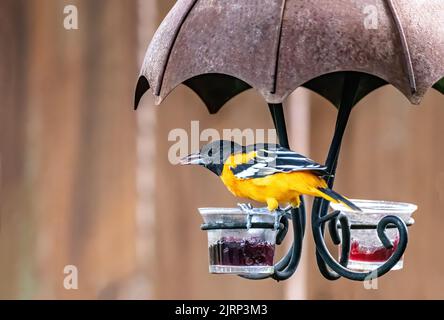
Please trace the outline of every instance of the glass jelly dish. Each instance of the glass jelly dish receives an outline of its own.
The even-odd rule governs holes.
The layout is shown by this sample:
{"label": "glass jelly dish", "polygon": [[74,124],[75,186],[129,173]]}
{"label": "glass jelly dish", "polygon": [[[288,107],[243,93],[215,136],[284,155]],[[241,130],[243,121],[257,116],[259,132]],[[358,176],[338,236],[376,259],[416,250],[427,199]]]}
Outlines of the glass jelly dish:
{"label": "glass jelly dish", "polygon": [[[257,274],[272,274],[274,271],[274,262],[275,246],[277,231],[271,228],[254,228],[236,229],[217,229],[207,230],[208,237],[209,259],[209,272],[219,274],[236,274],[240,275]],[[203,218],[205,224],[221,224],[227,226],[238,224],[248,225],[249,215],[239,208],[200,208],[199,211]],[[266,223],[274,225],[275,221],[275,214],[270,214],[266,208],[253,208],[250,214],[250,223]]]}
{"label": "glass jelly dish", "polygon": [[[397,248],[399,241],[399,231],[395,228],[386,228],[386,234],[393,244],[393,248],[389,249],[385,248],[379,239],[376,228],[374,229],[351,229],[351,245],[349,259],[348,268],[355,271],[373,271],[383,264],[390,258]],[[399,217],[407,224],[413,224],[412,214],[417,210],[417,206],[413,204],[396,202],[365,200],[350,200],[355,204],[362,209],[362,212],[354,211],[343,205],[331,203],[330,205],[333,210],[341,211],[347,216],[351,225],[372,225],[376,226],[383,217],[390,215]],[[399,270],[403,268],[404,258],[403,256],[398,263],[391,270]]]}

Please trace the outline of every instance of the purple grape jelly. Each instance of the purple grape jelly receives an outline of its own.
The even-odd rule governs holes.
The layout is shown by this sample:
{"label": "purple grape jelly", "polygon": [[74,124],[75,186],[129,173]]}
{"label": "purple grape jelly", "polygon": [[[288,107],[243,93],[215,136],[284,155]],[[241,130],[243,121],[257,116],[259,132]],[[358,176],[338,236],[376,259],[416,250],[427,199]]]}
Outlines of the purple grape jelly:
{"label": "purple grape jelly", "polygon": [[210,263],[212,265],[246,266],[273,266],[274,255],[275,251],[275,245],[258,238],[240,239],[229,237],[223,237],[214,244],[210,245],[209,249]]}

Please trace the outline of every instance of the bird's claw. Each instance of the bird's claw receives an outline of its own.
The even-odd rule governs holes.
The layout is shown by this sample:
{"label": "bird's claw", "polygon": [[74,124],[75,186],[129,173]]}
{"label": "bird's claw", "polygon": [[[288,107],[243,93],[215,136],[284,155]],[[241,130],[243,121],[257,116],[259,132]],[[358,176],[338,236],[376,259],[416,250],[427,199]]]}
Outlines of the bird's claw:
{"label": "bird's claw", "polygon": [[288,208],[283,209],[279,207],[280,208],[276,209],[274,229],[277,230],[280,228],[280,225],[282,217],[287,215],[287,212]]}
{"label": "bird's claw", "polygon": [[252,209],[253,211],[253,205],[252,207],[251,203],[238,203],[238,207],[244,212],[247,213],[251,213]]}
{"label": "bird's claw", "polygon": [[248,204],[244,203],[238,203],[238,206],[241,210],[243,212],[246,214],[247,214],[247,229],[248,231],[251,227],[252,221],[252,214],[254,209],[252,205],[249,202]]}
{"label": "bird's claw", "polygon": [[[284,216],[289,219],[291,219],[291,211],[292,207],[290,206],[285,207],[287,208],[279,208],[275,210],[275,220],[274,227],[275,231],[280,229],[281,219]],[[251,229],[252,215],[254,212],[254,207],[250,204],[252,203],[238,203],[238,206],[241,210],[243,212],[247,215],[247,229]]]}
{"label": "bird's claw", "polygon": [[280,217],[284,216],[289,219],[291,219],[291,211],[293,208],[292,206],[288,206],[284,208],[279,208],[277,209],[278,215],[282,216]]}

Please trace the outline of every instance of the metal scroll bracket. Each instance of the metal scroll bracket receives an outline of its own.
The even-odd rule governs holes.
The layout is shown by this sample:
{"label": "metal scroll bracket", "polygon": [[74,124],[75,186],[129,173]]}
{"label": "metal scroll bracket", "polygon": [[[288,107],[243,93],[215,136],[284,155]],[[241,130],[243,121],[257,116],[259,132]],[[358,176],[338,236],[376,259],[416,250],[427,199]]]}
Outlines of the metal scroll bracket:
{"label": "metal scroll bracket", "polygon": [[[399,242],[393,254],[384,264],[374,271],[370,272],[357,272],[347,269],[348,260],[350,251],[350,232],[351,226],[346,216],[337,211],[328,214],[329,202],[321,198],[316,198],[313,204],[312,213],[312,230],[316,248],[316,256],[319,269],[322,275],[329,280],[336,280],[342,277],[357,281],[364,281],[370,277],[379,277],[390,271],[401,258],[405,251],[408,241],[407,225],[397,216],[386,216],[375,226],[380,240],[386,248],[394,248],[385,232],[387,228],[397,228],[399,233]],[[359,73],[351,72],[345,74],[341,102],[338,113],[335,131],[327,158],[326,165],[331,176],[326,179],[329,187],[333,187],[340,150],[343,138],[350,115],[355,103],[361,77]],[[248,279],[257,280],[272,278],[278,281],[286,280],[294,274],[301,258],[302,244],[305,232],[306,220],[305,204],[301,196],[301,207],[291,209],[290,217],[292,221],[293,237],[293,244],[287,253],[275,266],[275,271],[273,275],[247,275],[241,276]],[[280,143],[284,147],[289,148],[285,118],[282,104],[268,104],[277,131]],[[334,259],[328,250],[324,238],[325,228],[327,224],[334,244],[341,245],[341,255],[339,262]],[[287,215],[283,215],[280,223],[288,225]],[[282,235],[278,240],[280,244],[283,239]],[[339,228],[343,237],[339,237]]]}

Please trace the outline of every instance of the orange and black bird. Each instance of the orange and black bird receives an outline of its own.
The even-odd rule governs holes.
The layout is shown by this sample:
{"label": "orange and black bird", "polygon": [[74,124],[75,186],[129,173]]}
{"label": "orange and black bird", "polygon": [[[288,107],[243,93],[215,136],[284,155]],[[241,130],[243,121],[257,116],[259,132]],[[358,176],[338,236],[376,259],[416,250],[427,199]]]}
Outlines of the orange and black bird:
{"label": "orange and black bird", "polygon": [[323,198],[334,203],[342,203],[353,210],[360,211],[360,209],[350,201],[333,190],[329,189],[324,178],[330,175],[325,167],[306,157],[276,144],[258,144],[247,146],[242,146],[232,141],[220,140],[206,145],[197,153],[192,154],[182,159],[180,163],[184,165],[199,165],[208,169],[220,177],[222,181],[231,193],[238,197],[245,198],[267,204],[269,212],[279,209],[279,205],[290,205],[295,208],[300,207],[300,195],[307,195]]}

